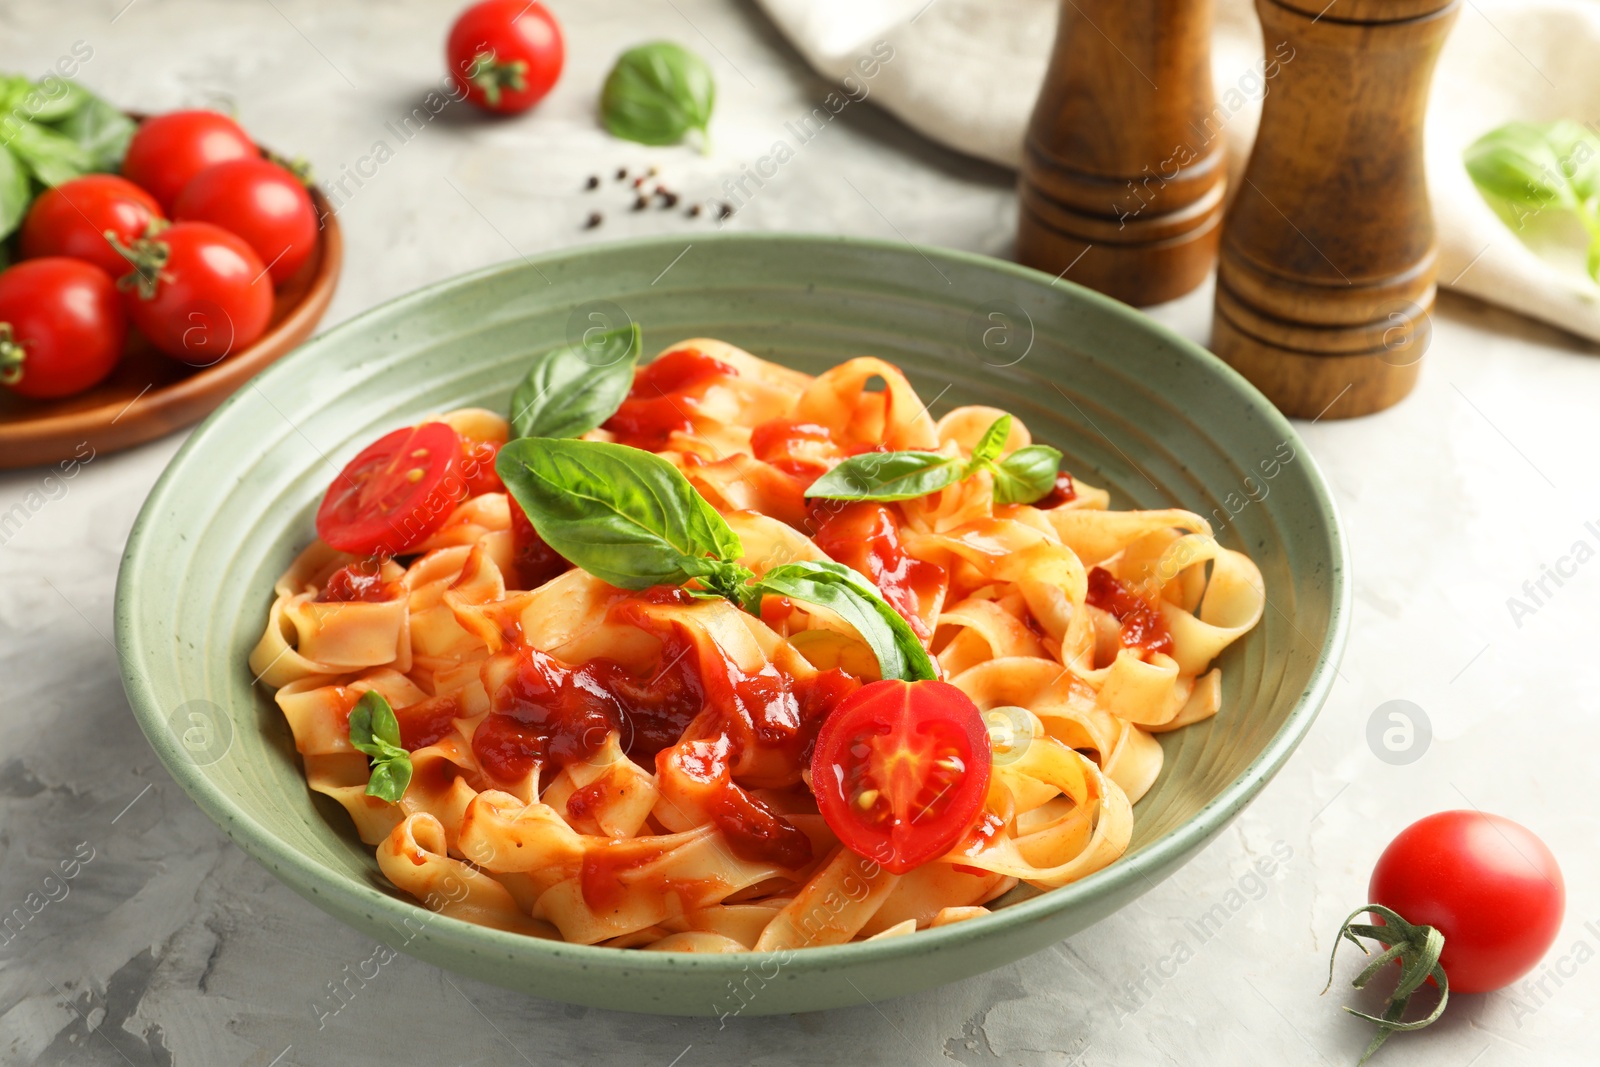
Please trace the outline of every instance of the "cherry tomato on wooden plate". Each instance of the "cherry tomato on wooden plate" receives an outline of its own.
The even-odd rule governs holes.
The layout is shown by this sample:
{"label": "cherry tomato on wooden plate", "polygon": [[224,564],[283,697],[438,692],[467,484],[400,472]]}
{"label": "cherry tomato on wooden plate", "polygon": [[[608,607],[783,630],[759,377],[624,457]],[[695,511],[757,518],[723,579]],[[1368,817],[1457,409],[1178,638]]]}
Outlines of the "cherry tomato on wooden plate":
{"label": "cherry tomato on wooden plate", "polygon": [[493,113],[512,114],[524,112],[544,97],[556,83],[564,63],[564,44],[559,25],[543,4],[526,0],[484,0],[464,10],[452,27],[447,42],[447,60],[451,75],[471,103]]}
{"label": "cherry tomato on wooden plate", "polygon": [[259,157],[259,150],[242,128],[228,116],[209,110],[184,110],[154,116],[141,122],[129,143],[122,167],[123,176],[151,193],[164,210],[170,211],[186,185],[205,168],[233,160]]}
{"label": "cherry tomato on wooden plate", "polygon": [[173,218],[179,221],[197,221],[213,223],[244,239],[267,266],[274,284],[281,284],[297,271],[315,249],[319,219],[305,186],[285,168],[263,158],[236,159],[207,168],[188,183],[174,205]]}
{"label": "cherry tomato on wooden plate", "polygon": [[318,535],[333,548],[361,555],[399,555],[421,543],[442,526],[461,496],[463,484],[460,472],[462,449],[460,439],[451,427],[438,421],[393,431],[362,451],[343,468],[328,490],[315,518]]}
{"label": "cherry tomato on wooden plate", "polygon": [[21,228],[20,246],[23,259],[62,255],[92,263],[114,278],[126,272],[127,262],[105,236],[108,230],[124,245],[146,235],[152,225],[165,219],[160,206],[148,192],[124,178],[107,174],[92,174],[67,181],[43,192],[31,207]]}
{"label": "cherry tomato on wooden plate", "polygon": [[62,397],[88,389],[109,375],[120,357],[126,333],[126,315],[109,274],[84,260],[61,257],[47,257],[23,262],[0,273],[0,383],[23,396],[40,399]]}
{"label": "cherry tomato on wooden plate", "polygon": [[899,875],[947,852],[974,823],[987,793],[991,767],[990,741],[980,711],[962,691],[946,682],[885,680],[866,685],[845,699],[831,712],[819,731],[811,765],[812,789],[825,822],[847,848]]}
{"label": "cherry tomato on wooden plate", "polygon": [[154,237],[137,239],[125,255],[134,269],[120,281],[128,314],[134,325],[161,351],[192,366],[209,366],[254,342],[267,328],[273,307],[273,290],[265,267],[251,246],[236,235],[208,222],[178,222]]}

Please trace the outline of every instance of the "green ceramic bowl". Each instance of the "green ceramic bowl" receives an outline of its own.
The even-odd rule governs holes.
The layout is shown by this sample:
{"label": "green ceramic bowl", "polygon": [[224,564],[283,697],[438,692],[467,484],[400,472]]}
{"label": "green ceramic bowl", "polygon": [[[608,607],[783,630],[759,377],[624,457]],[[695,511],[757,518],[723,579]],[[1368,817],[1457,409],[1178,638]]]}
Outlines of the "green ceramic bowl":
{"label": "green ceramic bowl", "polygon": [[[745,989],[745,1015],[815,1010],[902,994],[969,976],[1039,950],[1115,911],[1176,870],[1231,820],[1290,756],[1326,697],[1348,632],[1347,556],[1326,484],[1292,428],[1249,384],[1213,356],[1117,302],[1025,268],[979,256],[894,243],[812,236],[725,235],[596,246],[490,268],[410,294],[337,327],[261,373],[197,429],[158,482],[131,532],[119,578],[115,621],[126,691],[146,736],[178,783],[237,843],[309,900],[368,935],[437,965],[538,996],[615,1009],[706,1016],[740,1010],[731,981]],[[1224,543],[1251,553],[1265,576],[1270,605],[1260,625],[1224,656],[1225,706],[1215,720],[1162,737],[1167,763],[1156,786],[1137,806],[1133,845],[1121,862],[1070,886],[1006,904],[990,916],[898,939],[800,951],[787,962],[605,949],[530,939],[433,915],[387,886],[341,809],[308,792],[286,723],[245,664],[262,628],[274,579],[313,536],[313,510],[336,468],[383,431],[462,404],[504,408],[531,355],[625,315],[643,327],[647,353],[691,335],[713,336],[810,372],[865,353],[898,363],[937,412],[975,402],[1012,410],[1082,478],[1111,488],[1116,507],[1181,506],[1211,517]]]}

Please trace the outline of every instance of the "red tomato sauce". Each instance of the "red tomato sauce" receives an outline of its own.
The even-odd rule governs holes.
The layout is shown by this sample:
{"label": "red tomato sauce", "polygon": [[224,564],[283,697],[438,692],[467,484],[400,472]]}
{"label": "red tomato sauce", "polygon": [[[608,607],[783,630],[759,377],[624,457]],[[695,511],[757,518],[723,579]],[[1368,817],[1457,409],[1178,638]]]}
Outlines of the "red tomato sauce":
{"label": "red tomato sauce", "polygon": [[1055,482],[1049,493],[1034,505],[1043,509],[1053,508],[1072,501],[1077,498],[1074,480],[1069,473],[1062,471],[1057,474]]}
{"label": "red tomato sauce", "polygon": [[512,573],[504,576],[513,588],[524,590],[534,589],[570,570],[573,565],[542,540],[516,500],[510,498],[509,503],[513,549],[513,562]]}
{"label": "red tomato sauce", "polygon": [[[714,791],[707,809],[736,856],[793,868],[811,861],[811,843],[804,833],[737,784],[727,769],[727,754],[760,753],[762,766],[790,784],[798,782],[826,714],[861,683],[837,669],[802,680],[767,665],[757,674],[746,673],[714,647],[710,657],[676,625],[664,625],[646,614],[649,603],[687,603],[692,598],[682,589],[660,588],[618,600],[609,610],[611,622],[641,627],[661,639],[661,648],[650,670],[639,675],[604,657],[570,665],[527,645],[515,645],[516,668],[490,693],[491,711],[475,730],[471,746],[486,774],[502,781],[519,780],[538,765],[556,770],[568,763],[589,759],[616,730],[630,759],[649,766],[658,752],[678,744],[690,726],[722,739],[722,771],[708,765],[693,774]],[[592,789],[576,791],[568,801],[568,813],[583,818],[605,799]],[[603,896],[621,858],[613,858],[585,876],[586,891],[592,880]],[[713,721],[700,718],[707,708],[718,709]]]}
{"label": "red tomato sauce", "polygon": [[911,557],[901,545],[897,526],[888,507],[875,502],[856,502],[839,507],[835,501],[819,501],[813,509],[811,524],[815,525],[814,543],[831,558],[849,566],[873,581],[887,602],[903,616],[919,638],[926,642],[932,634],[920,614],[923,605],[930,603],[946,585],[948,578],[943,566]]}
{"label": "red tomato sauce", "polygon": [[1134,593],[1102,567],[1094,567],[1089,571],[1086,603],[1114,615],[1121,625],[1119,639],[1123,646],[1170,655],[1173,649],[1171,634],[1159,610]]}
{"label": "red tomato sauce", "polygon": [[738,370],[694,348],[681,348],[665,354],[637,370],[629,395],[602,428],[612,432],[620,443],[652,451],[664,449],[672,432],[692,432],[694,428],[692,417],[698,406],[698,399],[689,393],[719,377],[737,377]]}
{"label": "red tomato sauce", "polygon": [[342,567],[331,575],[316,598],[317,602],[326,603],[343,602],[380,603],[397,599],[405,593],[402,583],[383,580],[379,567],[374,561],[363,561]]}

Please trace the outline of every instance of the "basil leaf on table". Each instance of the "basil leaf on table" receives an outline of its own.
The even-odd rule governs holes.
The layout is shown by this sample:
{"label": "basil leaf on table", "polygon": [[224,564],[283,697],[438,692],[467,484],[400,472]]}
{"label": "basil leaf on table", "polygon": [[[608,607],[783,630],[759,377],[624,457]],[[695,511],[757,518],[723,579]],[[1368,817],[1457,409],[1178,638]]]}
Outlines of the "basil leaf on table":
{"label": "basil leaf on table", "polygon": [[905,620],[866,578],[839,562],[797,561],[773,568],[751,585],[757,593],[784,596],[829,608],[854,627],[878,658],[882,679],[922,680],[938,678],[938,673],[929,654]]}
{"label": "basil leaf on table", "polygon": [[1031,445],[1017,450],[992,467],[994,478],[994,502],[1005,504],[1031,504],[1045,496],[1054,488],[1063,454],[1050,446]]}
{"label": "basil leaf on table", "polygon": [[604,126],[615,136],[649,145],[670,145],[680,143],[691,130],[706,132],[715,102],[715,85],[711,70],[700,57],[673,42],[660,41],[638,46],[622,54],[606,80],[599,105]]}
{"label": "basil leaf on table", "polygon": [[31,189],[28,174],[21,162],[4,145],[0,143],[0,239],[7,237],[19,227],[31,202]]}
{"label": "basil leaf on table", "polygon": [[89,171],[115,171],[119,169],[137,125],[134,121],[118,109],[99,97],[86,92],[85,98],[72,113],[54,125],[56,129],[79,146],[89,160]]}
{"label": "basil leaf on table", "polygon": [[902,451],[882,453],[865,453],[848,458],[812,483],[805,491],[805,496],[829,499],[894,501],[918,498],[942,489],[962,479],[966,473],[966,465],[960,458],[934,452],[918,451]]}
{"label": "basil leaf on table", "polygon": [[376,690],[367,690],[348,716],[350,744],[372,759],[372,768],[366,794],[394,803],[402,797],[412,776],[410,754],[402,745],[398,722],[390,703]]}
{"label": "basil leaf on table", "polygon": [[544,542],[573,564],[617,588],[636,590],[658,585],[681,585],[693,578],[718,574],[743,554],[739,538],[671,463],[647,451],[611,443],[529,437],[512,441],[500,451],[495,469]]}
{"label": "basil leaf on table", "polygon": [[575,438],[601,425],[617,410],[633,385],[634,369],[642,349],[640,327],[633,325],[599,333],[592,338],[586,333],[582,343],[555,349],[539,357],[511,399],[511,426],[514,437]]}

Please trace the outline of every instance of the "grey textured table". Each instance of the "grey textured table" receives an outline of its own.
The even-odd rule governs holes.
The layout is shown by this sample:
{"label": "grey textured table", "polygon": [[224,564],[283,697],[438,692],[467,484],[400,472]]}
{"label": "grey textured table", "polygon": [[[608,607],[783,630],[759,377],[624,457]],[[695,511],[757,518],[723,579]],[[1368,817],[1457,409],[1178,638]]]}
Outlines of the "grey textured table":
{"label": "grey textured table", "polygon": [[[294,895],[222,837],[159,767],[126,709],[110,639],[113,584],[121,547],[143,497],[183,436],[94,460],[67,482],[31,470],[0,475],[0,514],[26,513],[0,534],[0,916],[26,904],[27,921],[0,932],[0,1063],[208,1067],[422,1063],[507,1065],[582,1061],[650,1065],[867,1062],[938,1064],[1353,1063],[1367,1033],[1319,991],[1336,923],[1363,898],[1370,863],[1394,831],[1429,810],[1474,805],[1522,820],[1545,836],[1565,865],[1570,904],[1562,938],[1533,983],[1503,994],[1460,998],[1430,1033],[1397,1036],[1378,1062],[1437,1065],[1595,1062],[1585,1025],[1600,992],[1600,840],[1592,797],[1600,659],[1594,652],[1600,566],[1580,565],[1600,543],[1593,417],[1600,404],[1600,365],[1592,345],[1447,295],[1419,392],[1395,411],[1357,422],[1303,427],[1344,508],[1355,559],[1354,639],[1332,698],[1308,740],[1258,802],[1190,866],[1120,914],[1019,964],[923,995],[814,1015],[718,1021],[621,1015],[526,999],[399,956],[342,1003],[328,993],[376,947]],[[117,102],[149,111],[196,104],[231,105],[262,142],[307,156],[335,190],[350,252],[328,326],[410,289],[480,265],[575,243],[650,233],[704,234],[717,223],[660,210],[633,214],[611,171],[653,165],[686,198],[711,198],[784,139],[795,149],[727,226],[868,234],[1006,255],[1015,225],[1011,176],[929,146],[870,105],[853,105],[803,145],[785,124],[810,112],[828,92],[752,6],[716,0],[553,4],[568,33],[569,65],[557,90],[533,117],[495,125],[452,106],[396,135],[437,82],[452,3],[170,0],[46,3],[0,3],[0,67],[39,73],[80,39],[94,48],[80,78]],[[714,154],[644,149],[610,140],[594,124],[595,91],[611,58],[623,45],[663,35],[706,54],[722,87]],[[1411,700],[1431,722],[1432,744],[1407,766],[1381,760],[1366,741],[1369,719],[1390,700]],[[1211,296],[1203,291],[1156,313],[1191,336],[1204,338]],[[1523,588],[1548,566],[1570,573],[1532,604]],[[1194,920],[1222,905],[1223,931],[1202,935]],[[600,192],[581,191],[591,172],[608,176]],[[1287,857],[1262,879],[1254,862]]]}

